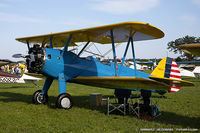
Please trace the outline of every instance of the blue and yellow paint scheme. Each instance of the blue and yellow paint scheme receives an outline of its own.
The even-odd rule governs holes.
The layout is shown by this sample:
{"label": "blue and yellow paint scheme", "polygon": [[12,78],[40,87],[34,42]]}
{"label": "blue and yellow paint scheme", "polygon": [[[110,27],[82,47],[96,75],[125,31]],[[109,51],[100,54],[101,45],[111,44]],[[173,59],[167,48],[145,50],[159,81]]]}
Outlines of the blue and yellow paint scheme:
{"label": "blue and yellow paint scheme", "polygon": [[[160,84],[160,83],[156,81],[150,80],[149,76],[151,76],[149,74],[136,70],[136,74],[134,69],[132,69],[119,64],[118,63],[118,67],[121,69],[116,70],[116,75],[115,77],[114,63],[104,64],[101,63],[91,56],[84,58],[77,57],[77,55],[71,52],[68,52],[62,56],[61,54],[60,56],[61,50],[53,49],[45,49],[47,56],[51,54],[51,59],[46,59],[45,64],[42,70],[43,75],[48,75],[54,78],[59,78],[59,73],[64,73],[64,78],[66,81],[79,83],[89,85],[102,87],[116,89],[140,89],[140,88],[156,90],[166,90],[170,89],[167,85],[163,84]],[[53,67],[48,67],[51,66]]]}
{"label": "blue and yellow paint scheme", "polygon": [[[27,37],[19,38],[15,39],[19,41],[27,44],[29,50],[29,54],[33,54],[41,63],[33,69],[39,71],[47,77],[43,88],[41,93],[44,95],[47,94],[49,88],[54,79],[58,79],[59,87],[59,95],[66,93],[66,82],[71,82],[88,85],[114,89],[141,90],[148,90],[154,92],[166,92],[171,89],[168,84],[164,82],[157,80],[150,75],[140,71],[123,66],[129,46],[131,44],[133,57],[134,65],[136,65],[135,59],[134,46],[133,42],[137,41],[155,39],[161,38],[165,35],[161,30],[147,23],[133,22],[126,22],[122,23],[115,24],[83,29],[64,32],[54,33],[43,35]],[[84,49],[91,42],[103,44],[112,44],[113,56],[114,61],[107,64],[101,63],[91,56],[85,58],[81,58],[80,55],[84,50]],[[127,44],[122,61],[122,64],[117,64],[116,57],[115,47],[115,43],[122,43],[127,41]],[[86,42],[86,46],[77,55],[69,51],[68,47],[72,46],[76,46],[76,42]],[[33,43],[38,43],[42,46],[39,48],[30,48],[30,44],[35,44]],[[64,47],[62,50],[54,49],[56,47]],[[164,77],[159,77],[155,77],[160,79],[165,80]],[[46,44],[49,48],[43,48]],[[194,84],[187,82],[189,83],[185,85],[192,85]],[[39,49],[40,52],[36,52]],[[32,68],[31,64],[29,67]]]}

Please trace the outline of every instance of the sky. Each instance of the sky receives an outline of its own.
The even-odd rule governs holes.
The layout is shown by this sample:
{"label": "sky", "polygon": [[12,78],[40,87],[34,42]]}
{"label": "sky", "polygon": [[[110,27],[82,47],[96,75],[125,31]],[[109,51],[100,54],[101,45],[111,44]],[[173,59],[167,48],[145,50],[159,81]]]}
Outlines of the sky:
{"label": "sky", "polygon": [[[135,52],[136,58],[163,58],[167,56],[174,58],[179,55],[168,51],[167,48],[167,43],[176,39],[181,38],[187,35],[198,37],[200,36],[200,0],[83,0],[18,0],[0,0],[0,58],[5,59],[16,60],[11,56],[18,53],[27,54],[27,46],[15,40],[15,38],[20,37],[30,36],[78,29],[104,25],[130,21],[134,21],[148,23],[157,27],[165,33],[165,36],[161,39],[142,41],[135,42]],[[124,51],[125,45],[120,45],[116,51],[118,57],[122,56]],[[112,47],[110,45],[99,49],[104,53]],[[130,59],[132,55],[130,50],[127,55]],[[112,52],[107,56],[112,59]]]}

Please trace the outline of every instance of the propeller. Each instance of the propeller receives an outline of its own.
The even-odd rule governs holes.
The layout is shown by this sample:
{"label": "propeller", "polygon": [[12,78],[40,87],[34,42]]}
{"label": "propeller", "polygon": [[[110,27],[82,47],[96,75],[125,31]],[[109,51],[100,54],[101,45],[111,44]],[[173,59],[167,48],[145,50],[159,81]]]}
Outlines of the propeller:
{"label": "propeller", "polygon": [[14,58],[26,58],[28,56],[20,54],[19,54],[15,54],[11,56]]}
{"label": "propeller", "polygon": [[28,46],[29,52],[28,50],[28,55],[19,54],[15,54],[11,56],[14,58],[24,58],[26,60],[27,68],[29,73],[40,73],[43,67],[45,60],[44,49],[42,47],[41,48],[39,44],[34,44],[33,47],[29,47],[29,44]]}

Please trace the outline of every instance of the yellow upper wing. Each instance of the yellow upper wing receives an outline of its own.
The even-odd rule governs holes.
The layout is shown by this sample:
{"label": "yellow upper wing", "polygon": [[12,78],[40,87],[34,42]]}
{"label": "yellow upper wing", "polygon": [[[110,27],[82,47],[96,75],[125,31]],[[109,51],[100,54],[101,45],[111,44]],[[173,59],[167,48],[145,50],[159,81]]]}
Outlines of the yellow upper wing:
{"label": "yellow upper wing", "polygon": [[200,44],[186,44],[178,46],[178,48],[183,50],[183,51],[187,53],[197,55],[195,56],[200,56]]}
{"label": "yellow upper wing", "polygon": [[170,87],[164,83],[158,82],[157,81],[143,78],[133,77],[76,77],[78,78],[73,78],[73,82],[74,81],[78,83],[89,85],[106,88],[111,88],[116,89],[114,88],[121,89],[139,89],[156,90],[166,90],[166,91],[170,90]]}
{"label": "yellow upper wing", "polygon": [[65,44],[70,34],[72,35],[71,43],[68,45],[71,46],[75,44],[73,43],[80,42],[89,42],[87,41],[94,42],[103,44],[107,44],[111,43],[110,32],[110,30],[113,30],[114,38],[115,43],[127,42],[129,37],[132,36],[134,41],[147,40],[161,38],[164,36],[164,33],[159,29],[147,23],[133,22],[122,22],[124,23],[120,23],[102,26],[89,28],[82,29],[56,33],[34,36],[29,37],[17,38],[15,39],[21,42],[26,43],[26,41],[29,41],[29,43],[34,43],[49,44],[49,39],[52,38],[53,46],[56,47],[63,47]]}

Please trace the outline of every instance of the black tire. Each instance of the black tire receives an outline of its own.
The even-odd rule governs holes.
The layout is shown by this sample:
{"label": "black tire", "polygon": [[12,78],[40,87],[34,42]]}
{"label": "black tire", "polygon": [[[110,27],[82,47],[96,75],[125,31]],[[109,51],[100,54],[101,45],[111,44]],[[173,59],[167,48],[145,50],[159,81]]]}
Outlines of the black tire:
{"label": "black tire", "polygon": [[48,102],[48,95],[47,94],[43,94],[41,93],[42,91],[41,90],[37,90],[32,96],[32,103],[35,104],[44,104]]}
{"label": "black tire", "polygon": [[60,94],[57,98],[56,101],[56,105],[58,108],[62,108],[67,110],[71,108],[72,108],[73,105],[72,98],[68,93],[62,93],[64,94]]}

